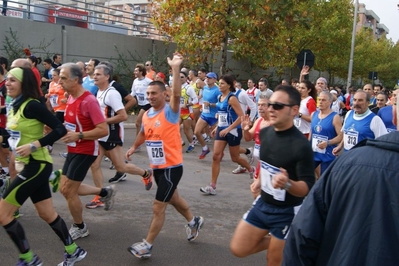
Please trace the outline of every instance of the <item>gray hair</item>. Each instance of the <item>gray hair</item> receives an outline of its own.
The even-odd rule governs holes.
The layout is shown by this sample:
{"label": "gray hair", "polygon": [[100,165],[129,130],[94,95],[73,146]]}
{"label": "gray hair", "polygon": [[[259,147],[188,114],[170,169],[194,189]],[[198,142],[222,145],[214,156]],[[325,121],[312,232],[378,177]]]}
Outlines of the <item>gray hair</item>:
{"label": "gray hair", "polygon": [[78,78],[78,83],[81,84],[83,83],[83,74],[81,70],[79,65],[75,64],[76,63],[68,62],[70,63],[65,63],[60,66],[61,71],[62,70],[64,69],[69,70],[69,78],[72,79]]}
{"label": "gray hair", "polygon": [[325,95],[328,97],[328,101],[333,102],[333,95],[328,91],[324,91],[324,90],[320,92],[320,95],[324,94]]}
{"label": "gray hair", "polygon": [[100,64],[95,67],[96,71],[98,69],[103,69],[104,75],[109,75],[109,77],[108,81],[110,82],[112,81],[113,71],[113,67],[108,64]]}

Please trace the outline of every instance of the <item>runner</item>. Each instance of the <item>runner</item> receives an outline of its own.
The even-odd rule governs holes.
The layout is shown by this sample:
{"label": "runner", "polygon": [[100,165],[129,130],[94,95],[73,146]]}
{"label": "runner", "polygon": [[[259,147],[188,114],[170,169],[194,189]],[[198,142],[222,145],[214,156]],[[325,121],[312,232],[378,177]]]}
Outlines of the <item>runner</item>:
{"label": "runner", "polygon": [[[181,81],[175,78],[172,87],[172,94],[170,98],[170,104],[165,103],[167,95],[164,83],[157,81],[151,82],[147,90],[147,96],[152,107],[143,115],[143,125],[137,136],[136,141],[126,153],[126,159],[129,159],[134,152],[136,148],[145,142],[147,148],[150,164],[154,172],[154,177],[158,187],[153,205],[153,218],[146,238],[141,242],[135,243],[127,249],[130,253],[139,258],[149,258],[151,255],[152,247],[156,237],[162,229],[164,223],[166,207],[170,204],[187,220],[186,231],[188,241],[195,241],[204,222],[203,216],[193,216],[186,201],[178,193],[177,187],[183,173],[183,162],[179,122],[181,91]],[[179,77],[179,69],[184,57],[177,53],[175,53],[172,60],[168,58],[168,63],[172,69],[174,77]]]}

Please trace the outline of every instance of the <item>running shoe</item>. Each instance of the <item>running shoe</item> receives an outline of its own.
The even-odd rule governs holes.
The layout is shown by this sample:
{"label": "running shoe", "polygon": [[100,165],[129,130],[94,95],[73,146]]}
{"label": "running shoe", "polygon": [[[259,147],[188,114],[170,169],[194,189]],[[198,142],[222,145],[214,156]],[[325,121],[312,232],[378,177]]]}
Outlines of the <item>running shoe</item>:
{"label": "running shoe", "polygon": [[191,144],[192,146],[193,144],[193,146],[198,144],[199,142],[196,136],[195,137],[194,135],[193,140]]}
{"label": "running shoe", "polygon": [[238,165],[238,167],[232,171],[233,174],[237,174],[244,173],[248,170],[240,165]]}
{"label": "running shoe", "polygon": [[151,257],[151,253],[152,247],[153,246],[149,247],[144,239],[143,238],[143,242],[139,242],[132,244],[129,248],[128,246],[128,251],[132,254],[138,258],[141,258],[146,259]]}
{"label": "running shoe", "polygon": [[107,162],[111,160],[106,156],[104,156],[104,161],[108,161]]}
{"label": "running shoe", "polygon": [[121,181],[125,181],[126,179],[126,173],[116,172],[115,176],[113,178],[109,179],[109,183],[117,183]]}
{"label": "running shoe", "polygon": [[114,164],[111,162],[109,168],[110,170],[114,170],[115,168]]}
{"label": "running shoe", "polygon": [[202,227],[204,222],[204,218],[200,216],[196,216],[195,218],[194,216],[194,225],[190,226],[189,224],[184,227],[186,227],[187,239],[189,241],[194,241],[198,236],[199,232]]}
{"label": "running shoe", "polygon": [[210,136],[207,135],[204,139],[204,141],[209,143],[210,141],[211,143],[211,139]]}
{"label": "running shoe", "polygon": [[77,262],[81,261],[82,260],[86,257],[87,253],[85,250],[78,246],[76,250],[73,254],[64,253],[64,261],[58,264],[58,266],[72,266]]}
{"label": "running shoe", "polygon": [[58,192],[60,183],[60,179],[62,174],[62,169],[60,169],[53,172],[54,175],[54,178],[50,180],[50,184],[52,188],[52,192],[54,193]]}
{"label": "running shoe", "polygon": [[252,166],[252,168],[251,166],[252,170],[253,171],[249,172],[250,179],[254,179],[254,175],[256,171],[255,167]]}
{"label": "running shoe", "polygon": [[31,262],[26,262],[26,261],[22,259],[18,259],[20,260],[18,261],[17,266],[42,266],[43,264],[40,258],[35,254],[33,257],[33,258]]}
{"label": "running shoe", "polygon": [[190,144],[187,149],[186,152],[186,153],[190,153],[194,151],[194,146]]}
{"label": "running shoe", "polygon": [[85,207],[90,209],[94,209],[98,207],[104,207],[104,203],[105,202],[101,201],[100,196],[96,195],[91,202],[87,203],[85,206]]}
{"label": "running shoe", "polygon": [[145,186],[145,188],[147,191],[151,189],[153,184],[152,179],[153,175],[153,171],[154,170],[150,169],[145,170],[149,173],[149,176],[147,177],[142,177],[142,180]]}
{"label": "running shoe", "polygon": [[200,190],[202,192],[209,195],[216,195],[216,188],[213,188],[213,187],[209,185],[205,187],[201,187]]}
{"label": "running shoe", "polygon": [[250,149],[249,147],[250,153],[246,155],[248,159],[249,164],[250,164],[251,166],[254,161],[253,152],[253,148],[251,147]]}
{"label": "running shoe", "polygon": [[206,155],[210,153],[210,149],[208,147],[207,150],[202,150],[202,152],[200,156],[199,155],[199,159],[203,159],[207,156]]}
{"label": "running shoe", "polygon": [[65,152],[60,152],[59,154],[62,158],[66,159],[67,158],[67,154],[69,153]]}
{"label": "running shoe", "polygon": [[87,226],[88,225],[84,224],[84,228],[82,229],[81,229],[74,224],[72,224],[71,228],[69,230],[69,234],[70,234],[72,239],[75,240],[79,238],[87,237],[89,234],[89,230],[88,232]]}
{"label": "running shoe", "polygon": [[182,138],[181,142],[182,146],[185,146],[185,142]]}
{"label": "running shoe", "polygon": [[105,188],[107,192],[107,194],[106,196],[101,198],[101,201],[105,203],[104,210],[106,211],[110,210],[113,206],[114,202],[114,197],[116,193],[116,189],[115,185],[111,185],[106,187]]}

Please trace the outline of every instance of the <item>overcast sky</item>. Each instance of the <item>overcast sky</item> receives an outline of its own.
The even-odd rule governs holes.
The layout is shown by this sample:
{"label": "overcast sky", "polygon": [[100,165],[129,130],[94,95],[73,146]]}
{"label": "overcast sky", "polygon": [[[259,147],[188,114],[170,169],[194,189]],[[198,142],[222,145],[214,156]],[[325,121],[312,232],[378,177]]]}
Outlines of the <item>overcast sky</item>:
{"label": "overcast sky", "polygon": [[364,3],[367,10],[373,10],[380,19],[380,23],[384,24],[389,30],[389,34],[387,36],[388,39],[392,39],[396,43],[399,39],[399,12],[398,8],[399,0],[359,0],[359,3]]}

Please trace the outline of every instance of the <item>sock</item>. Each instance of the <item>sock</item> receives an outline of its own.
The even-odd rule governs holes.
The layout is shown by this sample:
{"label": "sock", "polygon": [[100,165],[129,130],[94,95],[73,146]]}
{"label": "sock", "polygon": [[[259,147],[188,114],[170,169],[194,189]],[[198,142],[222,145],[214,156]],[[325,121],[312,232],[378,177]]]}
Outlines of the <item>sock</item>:
{"label": "sock", "polygon": [[147,170],[143,170],[145,171],[143,175],[141,176],[145,178],[149,176],[149,172]]}
{"label": "sock", "polygon": [[65,247],[65,251],[68,253],[66,254],[72,255],[76,250],[78,246],[77,246],[75,242],[70,245],[66,246]]}
{"label": "sock", "polygon": [[81,224],[78,224],[74,223],[74,225],[76,225],[79,229],[83,229],[85,225],[83,221]]}
{"label": "sock", "polygon": [[28,252],[20,254],[19,257],[21,259],[25,261],[26,262],[30,262],[34,259],[33,258],[34,255],[32,251],[28,251]]}
{"label": "sock", "polygon": [[208,150],[208,146],[206,144],[203,148],[202,146],[202,150],[204,151]]}
{"label": "sock", "polygon": [[68,246],[74,243],[70,235],[66,225],[63,219],[58,215],[56,219],[51,223],[49,225],[61,240],[63,242],[64,246]]}
{"label": "sock", "polygon": [[106,189],[104,188],[102,188],[100,193],[99,194],[100,197],[104,197],[108,195],[108,193]]}
{"label": "sock", "polygon": [[195,224],[195,218],[194,215],[192,219],[188,224],[190,226],[194,226]]}
{"label": "sock", "polygon": [[147,246],[150,250],[152,248],[152,244],[148,243],[144,238],[144,241],[143,241]]}
{"label": "sock", "polygon": [[20,223],[15,219],[8,224],[4,226],[3,226],[7,233],[10,237],[19,250],[23,258],[21,257],[23,259],[29,262],[33,259],[33,254],[31,251],[29,254],[30,248],[29,244],[26,238],[24,230]]}
{"label": "sock", "polygon": [[204,139],[208,136],[207,135],[206,133],[203,133],[202,136]]}
{"label": "sock", "polygon": [[210,183],[210,186],[214,189],[216,189],[216,183]]}
{"label": "sock", "polygon": [[247,155],[251,154],[251,152],[247,147],[246,150],[245,155]]}

